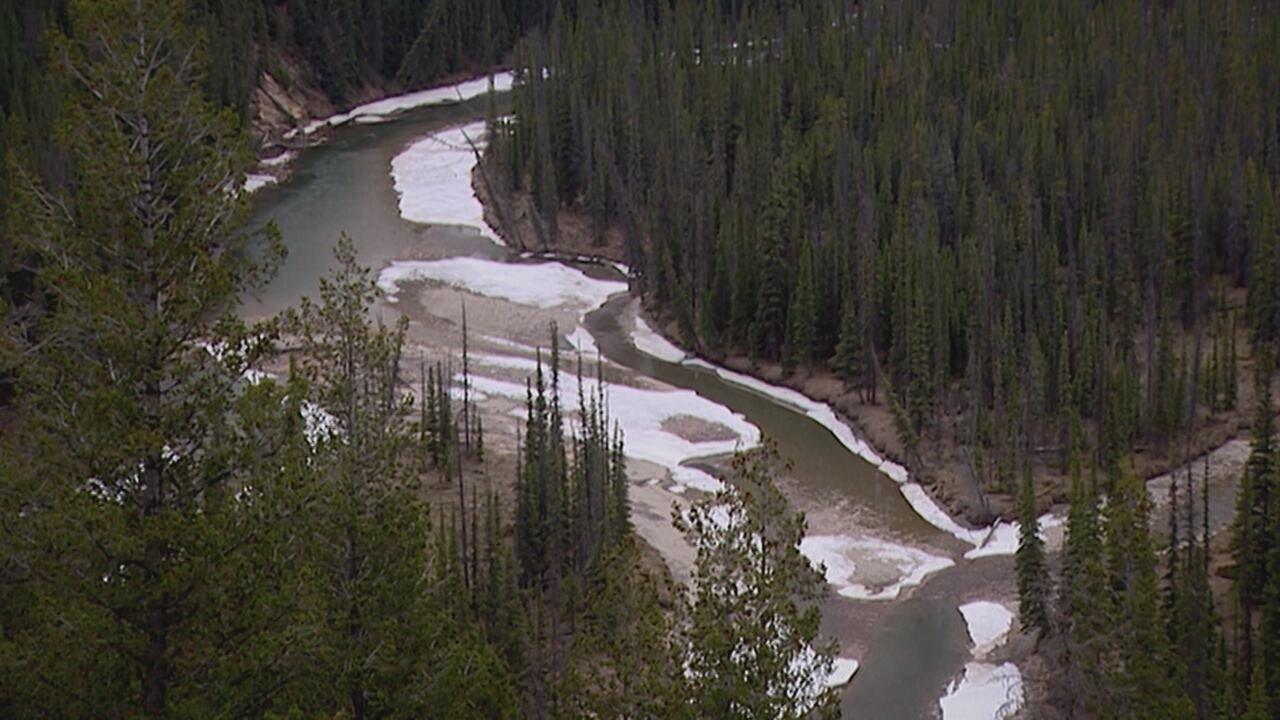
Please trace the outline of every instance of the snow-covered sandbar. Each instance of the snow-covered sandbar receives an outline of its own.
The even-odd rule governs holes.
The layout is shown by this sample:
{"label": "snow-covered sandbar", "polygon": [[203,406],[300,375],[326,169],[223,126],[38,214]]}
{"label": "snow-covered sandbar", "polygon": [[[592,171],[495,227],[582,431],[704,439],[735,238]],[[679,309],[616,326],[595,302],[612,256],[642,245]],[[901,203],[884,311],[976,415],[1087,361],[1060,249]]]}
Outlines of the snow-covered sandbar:
{"label": "snow-covered sandbar", "polygon": [[[301,129],[302,135],[310,135],[325,127],[336,127],[352,121],[366,123],[388,118],[406,111],[426,106],[450,104],[467,101],[487,94],[490,90],[490,80],[488,76],[453,85],[429,89],[386,98],[358,106],[344,113],[340,113],[327,118],[313,121]],[[512,89],[514,79],[511,73],[504,72],[493,75],[493,92],[503,92]],[[286,138],[295,137],[297,130],[287,133]]]}
{"label": "snow-covered sandbar", "polygon": [[965,665],[963,676],[949,687],[947,693],[939,702],[942,720],[1002,720],[1015,714],[1023,703],[1023,692],[1021,672],[1011,662],[998,665],[971,661]]}
{"label": "snow-covered sandbar", "polygon": [[483,121],[430,134],[414,142],[391,161],[391,173],[399,200],[400,215],[405,219],[417,223],[473,227],[495,243],[502,244],[500,237],[485,221],[483,207],[471,187],[472,172],[477,162],[475,151],[486,147],[486,127]]}

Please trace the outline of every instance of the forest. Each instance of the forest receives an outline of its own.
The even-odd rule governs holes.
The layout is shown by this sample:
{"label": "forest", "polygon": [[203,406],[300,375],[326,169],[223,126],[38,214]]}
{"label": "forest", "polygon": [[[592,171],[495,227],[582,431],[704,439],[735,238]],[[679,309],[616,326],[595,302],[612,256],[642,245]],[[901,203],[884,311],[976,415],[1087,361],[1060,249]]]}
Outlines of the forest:
{"label": "forest", "polygon": [[[1266,0],[1121,0],[1103,3],[918,0],[15,0],[0,7],[0,704],[2,717],[806,718],[839,716],[836,694],[816,679],[831,671],[835,650],[819,636],[822,577],[797,550],[806,526],[774,483],[780,461],[767,446],[733,457],[726,487],[673,519],[697,555],[689,588],[672,582],[630,525],[625,443],[602,396],[580,397],[572,424],[562,403],[594,369],[563,359],[555,327],[528,388],[514,472],[494,479],[483,425],[446,360],[409,361],[404,326],[370,319],[377,286],[345,240],[319,296],[265,323],[247,324],[235,310],[281,263],[278,231],[250,227],[243,178],[256,161],[246,117],[259,77],[280,62],[300,63],[337,106],[379,85],[418,89],[455,74],[513,67],[513,114],[494,121],[488,158],[508,193],[529,198],[542,245],[554,249],[568,223],[622,236],[634,289],[689,349],[794,374],[833,372],[863,405],[887,407],[913,464],[959,446],[983,490],[1016,499],[1021,628],[1054,672],[1048,694],[1031,705],[1070,718],[1280,718],[1280,461],[1273,390],[1280,320],[1280,13]],[[1247,424],[1252,444],[1227,528],[1211,528],[1209,486],[1186,456],[1172,477],[1166,526],[1153,526],[1153,503],[1134,458],[1193,446],[1208,425]],[[1047,552],[1036,520],[1056,496],[1068,501],[1065,548]]]}
{"label": "forest", "polygon": [[[1274,75],[1280,27],[1266,3],[961,3],[915,0],[889,3],[761,3],[750,12],[730,13],[714,3],[677,3],[654,15],[627,3],[588,3],[520,43],[516,64],[524,79],[500,149],[509,185],[532,195],[545,236],[554,240],[559,212],[584,213],[599,231],[620,226],[653,307],[675,320],[685,340],[715,354],[743,354],[788,367],[829,366],[869,403],[891,403],[907,446],[919,449],[944,436],[975,448],[974,464],[988,486],[1013,494],[1021,467],[1048,448],[1067,449],[1071,432],[1086,433],[1100,465],[1113,465],[1137,447],[1172,443],[1201,420],[1236,403],[1237,327],[1261,345],[1280,333],[1276,275],[1277,83]],[[1065,470],[1068,452],[1050,457]]]}
{"label": "forest", "polygon": [[[1025,535],[1020,569],[1025,621],[1038,626],[1065,668],[1059,704],[1087,717],[1280,717],[1280,521],[1272,430],[1272,359],[1280,331],[1280,220],[1276,212],[1280,175],[1280,15],[1270,3],[1194,1],[1101,3],[906,0],[902,2],[766,2],[733,9],[714,3],[673,3],[654,12],[635,3],[585,2],[517,45],[515,109],[495,149],[509,188],[532,199],[541,241],[554,247],[564,216],[586,217],[598,243],[618,229],[651,309],[672,320],[684,342],[714,357],[737,355],[797,373],[829,368],[866,404],[888,404],[904,446],[922,463],[943,442],[964,446],[983,488],[1021,498],[1023,527],[1034,527],[1037,499],[1055,490],[1038,480],[1048,469],[1070,478],[1070,539],[1059,577],[1049,578],[1035,534]],[[1217,415],[1235,409],[1242,384],[1255,390],[1254,450],[1241,485],[1231,550],[1229,622],[1219,630],[1210,585],[1208,519],[1187,464],[1174,488],[1174,524],[1160,541],[1147,531],[1150,500],[1130,465],[1134,452],[1181,447]]]}
{"label": "forest", "polygon": [[[12,385],[0,427],[0,714],[10,718],[319,717],[373,718],[709,717],[731,707],[743,718],[830,716],[834,695],[820,680],[832,664],[832,649],[817,638],[820,576],[795,549],[805,527],[770,482],[774,459],[767,447],[737,456],[729,472],[753,492],[727,489],[692,506],[679,522],[698,559],[689,593],[653,568],[631,528],[624,446],[601,396],[582,397],[583,363],[577,369],[580,413],[570,425],[561,404],[569,389],[554,327],[548,328],[548,354],[530,378],[515,477],[488,482],[483,425],[470,405],[464,349],[461,403],[449,362],[423,363],[418,378],[406,375],[405,320],[387,324],[370,318],[378,290],[346,238],[317,296],[270,320],[249,324],[235,313],[245,295],[269,280],[281,259],[279,232],[248,226],[249,195],[238,190],[254,160],[241,118],[201,85],[212,67],[199,53],[201,29],[182,4],[160,0],[88,0],[69,4],[66,31],[49,37],[49,80],[63,90],[53,145],[70,163],[70,183],[44,177],[28,148],[9,148],[4,237],[31,278],[25,303],[4,305],[0,365]],[[494,487],[515,487],[513,509],[507,512]]]}

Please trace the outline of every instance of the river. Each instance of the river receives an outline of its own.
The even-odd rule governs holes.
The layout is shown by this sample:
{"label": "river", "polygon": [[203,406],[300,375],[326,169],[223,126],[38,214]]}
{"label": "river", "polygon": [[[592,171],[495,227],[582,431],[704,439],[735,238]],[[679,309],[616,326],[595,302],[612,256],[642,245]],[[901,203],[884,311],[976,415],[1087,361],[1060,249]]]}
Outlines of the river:
{"label": "river", "polygon": [[[971,656],[966,629],[956,605],[988,593],[989,599],[1008,599],[1011,562],[1007,556],[965,561],[962,552],[971,547],[923,520],[904,499],[896,483],[846,447],[829,430],[793,406],[735,384],[706,369],[658,359],[637,351],[631,340],[630,319],[635,312],[634,300],[619,294],[587,316],[584,324],[604,357],[619,368],[666,387],[687,389],[740,415],[776,441],[782,455],[793,465],[780,484],[791,502],[806,513],[812,535],[871,540],[891,548],[889,555],[858,556],[858,566],[872,569],[885,558],[909,552],[954,561],[955,567],[934,572],[896,599],[869,600],[843,596],[833,590],[824,607],[823,632],[838,639],[843,653],[857,658],[862,666],[841,693],[845,718],[924,718],[937,716],[938,700]],[[340,232],[354,239],[361,262],[377,270],[398,259],[474,257],[517,262],[515,254],[471,230],[419,225],[402,220],[389,169],[392,159],[417,137],[482,116],[481,106],[424,107],[385,124],[355,125],[334,131],[325,144],[300,152],[285,183],[259,191],[255,199],[254,223],[275,220],[290,252],[274,281],[246,306],[247,315],[265,315],[295,304],[305,294],[315,295]],[[482,312],[474,331],[485,332]],[[397,308],[388,304],[378,312],[396,313]],[[493,332],[500,336],[507,325],[495,324]],[[423,331],[423,343],[439,336]],[[529,343],[527,336],[509,339]]]}

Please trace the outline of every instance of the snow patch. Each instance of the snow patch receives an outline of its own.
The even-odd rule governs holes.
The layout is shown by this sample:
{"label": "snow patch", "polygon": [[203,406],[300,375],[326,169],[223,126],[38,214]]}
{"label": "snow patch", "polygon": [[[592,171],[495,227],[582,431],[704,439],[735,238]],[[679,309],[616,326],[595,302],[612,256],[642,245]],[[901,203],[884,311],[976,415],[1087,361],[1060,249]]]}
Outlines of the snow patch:
{"label": "snow patch", "polygon": [[823,685],[829,688],[840,688],[849,683],[859,667],[859,661],[855,659],[842,657],[836,657],[834,662],[831,673],[823,679]]}
{"label": "snow patch", "polygon": [[[854,538],[846,536],[809,535],[801,541],[800,550],[815,567],[822,565],[827,582],[836,587],[839,594],[845,597],[862,600],[886,600],[898,598],[904,588],[918,586],[930,574],[955,565],[951,559],[932,555],[916,548],[896,544],[875,538]],[[878,581],[873,576],[880,576],[885,581]],[[888,576],[897,578],[888,582]]]}
{"label": "snow patch", "polygon": [[309,443],[313,446],[334,436],[338,433],[338,420],[319,405],[309,401],[304,401],[300,408],[304,421],[304,434]]}
{"label": "snow patch", "polygon": [[260,160],[260,165],[264,167],[280,167],[291,163],[298,155],[293,151],[287,151],[274,157]]}
{"label": "snow patch", "polygon": [[1010,662],[998,666],[986,663],[971,662],[966,664],[962,678],[951,683],[946,694],[939,702],[943,720],[1000,720],[1013,716],[1023,703],[1022,677],[1017,667]]}
{"label": "snow patch", "polygon": [[986,601],[978,601],[959,606],[958,610],[964,618],[974,648],[973,653],[975,657],[981,657],[1000,645],[1012,627],[1014,616],[1010,610],[998,603]]}
{"label": "snow patch", "polygon": [[[311,122],[301,130],[304,135],[310,135],[323,128],[340,126],[354,120],[361,123],[377,122],[416,108],[435,105],[455,104],[488,94],[490,89],[488,76],[453,85],[435,88],[395,96],[358,106],[347,112]],[[510,90],[513,84],[513,75],[507,71],[493,75],[493,90],[498,93]]]}
{"label": "snow patch", "polygon": [[664,361],[674,363],[678,363],[686,359],[687,354],[651,328],[642,317],[637,316],[632,334],[633,343],[638,351]]}
{"label": "snow patch", "polygon": [[609,266],[625,277],[630,277],[631,271],[628,265],[597,256],[587,255],[571,255],[554,252],[539,252],[525,251],[520,254],[521,259],[553,259],[583,264],[595,264]]}
{"label": "snow patch", "polygon": [[576,269],[554,262],[531,264],[513,264],[480,258],[456,257],[431,261],[396,261],[380,272],[378,284],[390,301],[394,300],[399,284],[410,281],[435,280],[478,294],[545,309],[574,304],[584,310],[595,308],[604,302],[611,294],[627,291],[626,283],[593,279]]}
{"label": "snow patch", "polygon": [[486,126],[484,122],[477,122],[431,134],[413,143],[391,161],[391,172],[402,218],[418,223],[463,226],[475,228],[492,241],[502,245],[501,240],[485,220],[483,207],[476,196],[471,183],[472,172],[477,162],[471,143],[479,150],[485,147]]}
{"label": "snow patch", "polygon": [[[470,360],[485,366],[522,371],[528,373],[535,373],[538,367],[538,363],[535,359],[506,355],[480,354],[470,354]],[[543,362],[544,372],[550,371]]]}
{"label": "snow patch", "polygon": [[[983,557],[1015,554],[1019,543],[1020,524],[1016,522],[1002,522],[995,525],[991,530],[987,539],[972,550],[967,551],[963,556],[967,559],[975,559]],[[1039,534],[1042,540],[1049,542],[1048,533],[1064,524],[1065,519],[1049,513],[1047,513],[1038,518]]]}
{"label": "snow patch", "polygon": [[274,175],[255,173],[247,174],[244,186],[244,192],[251,194],[257,192],[263,188],[277,183],[277,179]]}
{"label": "snow patch", "polygon": [[494,345],[519,350],[525,351],[530,353],[534,352],[535,348],[512,340],[495,336],[485,335],[479,335],[478,339],[482,341]]}
{"label": "snow patch", "polygon": [[599,357],[600,353],[592,335],[583,326],[579,325],[566,338],[570,345],[582,355],[590,357]]}
{"label": "snow patch", "polygon": [[981,529],[970,529],[962,527],[952,519],[950,515],[937,504],[918,483],[907,482],[900,485],[900,491],[914,510],[926,521],[943,531],[976,547],[982,546],[992,532],[991,528]]}
{"label": "snow patch", "polygon": [[[705,471],[686,466],[686,462],[699,458],[725,454],[755,446],[760,440],[759,430],[742,416],[687,390],[651,390],[605,383],[604,390],[611,418],[619,424],[625,437],[626,454],[630,457],[655,463],[667,468],[677,486],[715,493],[724,486]],[[728,440],[693,442],[663,428],[664,421],[679,415],[689,415],[730,428],[736,437]],[[522,404],[527,396],[525,384],[473,376],[471,387],[491,396],[501,396]],[[578,380],[561,377],[561,403],[566,413],[578,412]],[[598,393],[599,385],[595,378],[582,378],[582,393],[589,398]],[[521,407],[512,413],[522,417],[525,410]]]}

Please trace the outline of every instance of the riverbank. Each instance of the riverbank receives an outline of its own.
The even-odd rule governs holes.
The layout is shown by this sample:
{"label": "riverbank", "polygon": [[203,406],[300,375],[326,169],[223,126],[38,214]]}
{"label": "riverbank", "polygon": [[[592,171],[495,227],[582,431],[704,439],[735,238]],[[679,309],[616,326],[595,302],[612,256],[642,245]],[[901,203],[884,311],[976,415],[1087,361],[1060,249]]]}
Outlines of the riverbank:
{"label": "riverbank", "polygon": [[[961,419],[957,413],[942,417],[942,430],[925,438],[917,452],[909,452],[900,438],[892,410],[887,403],[866,404],[825,366],[790,370],[777,363],[762,362],[742,355],[717,355],[684,344],[675,324],[646,311],[645,319],[654,330],[685,352],[775,386],[792,389],[814,401],[831,406],[841,420],[885,458],[907,469],[910,475],[947,514],[976,529],[1015,519],[1015,496],[999,488],[985,487],[972,471],[967,449],[958,439]],[[1250,383],[1240,383],[1235,408],[1202,418],[1193,437],[1166,447],[1140,447],[1132,457],[1132,469],[1147,481],[1158,508],[1167,492],[1169,473],[1184,471],[1188,464],[1199,468],[1199,477],[1208,476],[1217,516],[1231,512],[1239,466],[1239,445],[1247,440],[1254,397]],[[503,192],[492,179],[497,173],[484,162],[473,172],[473,189],[484,206],[486,219],[510,246],[527,252],[599,257],[616,262],[633,261],[620,227],[598,228],[578,213],[561,209],[557,216],[558,234],[551,239],[526,193]],[[1053,448],[1041,449],[1035,468],[1039,490],[1038,509],[1043,513],[1066,503],[1069,482],[1060,452]],[[1238,377],[1252,377],[1252,357],[1242,357]],[[889,390],[882,386],[878,395],[884,398]]]}
{"label": "riverbank", "polygon": [[[842,382],[829,372],[815,369],[804,372],[786,373],[779,365],[755,362],[743,356],[711,356],[687,347],[674,332],[674,323],[664,323],[646,312],[647,324],[684,352],[773,385],[794,390],[813,401],[831,406],[840,421],[870,446],[874,454],[908,470],[912,481],[924,488],[931,502],[945,509],[946,514],[978,533],[1002,517],[1012,517],[1011,506],[993,514],[981,500],[981,495],[969,492],[963,480],[968,475],[960,461],[924,464],[918,456],[910,457],[898,439],[891,411],[887,406],[858,403],[855,393],[846,392]],[[483,206],[486,220],[510,247],[526,252],[592,256],[623,264],[630,259],[623,232],[617,227],[600,230],[576,213],[562,210],[557,217],[558,235],[551,239],[526,194],[504,192],[493,179],[497,173],[484,161],[473,170],[472,187]],[[1045,508],[1059,500],[1051,497]]]}
{"label": "riverbank", "polygon": [[[681,555],[683,540],[671,525],[671,511],[703,477],[703,455],[715,455],[755,435],[725,411],[742,414],[765,433],[782,439],[800,461],[795,473],[782,480],[784,491],[809,518],[811,534],[826,549],[831,595],[823,609],[823,629],[840,640],[842,655],[863,661],[845,697],[847,712],[866,715],[866,707],[896,708],[896,717],[925,717],[951,689],[962,695],[993,676],[980,667],[970,674],[959,607],[965,601],[1010,601],[1012,560],[1008,555],[971,560],[973,547],[923,521],[888,473],[882,478],[842,436],[854,437],[832,412],[816,418],[813,404],[778,388],[760,389],[683,359],[683,351],[659,345],[657,334],[642,342],[635,299],[623,294],[615,262],[593,265],[573,261],[582,254],[627,260],[617,241],[597,243],[583,231],[581,246],[566,249],[567,265],[519,258],[521,246],[535,252],[554,249],[505,236],[512,252],[494,243],[493,232],[473,226],[488,209],[490,226],[501,228],[490,203],[453,201],[485,184],[470,168],[456,173],[455,159],[475,160],[466,147],[445,141],[473,119],[427,110],[422,119],[347,131],[342,140],[299,160],[300,177],[267,201],[290,243],[299,243],[286,274],[314,271],[308,259],[324,254],[319,240],[341,228],[362,241],[361,258],[386,275],[389,301],[378,312],[408,315],[414,351],[460,366],[462,302],[466,301],[477,402],[486,428],[486,450],[495,457],[514,454],[524,396],[523,378],[536,366],[537,346],[547,347],[547,321],[557,320],[561,335],[588,359],[603,355],[612,408],[634,424],[626,428],[634,518],[641,535],[669,566],[687,569],[692,557]],[[504,482],[510,458],[488,468],[496,485]],[[1005,532],[991,542],[990,551],[1013,552]],[[282,300],[310,284],[294,277]],[[928,569],[936,557],[955,564],[950,570]],[[1024,662],[1012,653],[988,658],[990,662]],[[571,372],[576,361],[564,345],[563,368]],[[703,405],[690,390],[726,410]],[[592,324],[597,315],[613,329]]]}
{"label": "riverbank", "polygon": [[251,109],[253,134],[258,153],[258,165],[246,178],[245,191],[251,193],[287,180],[291,172],[291,165],[301,151],[325,143],[333,130],[350,125],[373,125],[394,121],[406,114],[427,107],[463,104],[485,96],[491,92],[504,93],[510,90],[515,78],[503,67],[494,67],[487,76],[457,73],[439,79],[438,83],[424,89],[401,93],[394,87],[371,88],[362,94],[363,101],[340,110],[314,88],[304,87],[294,98],[266,73],[261,85],[255,93],[255,106]]}

